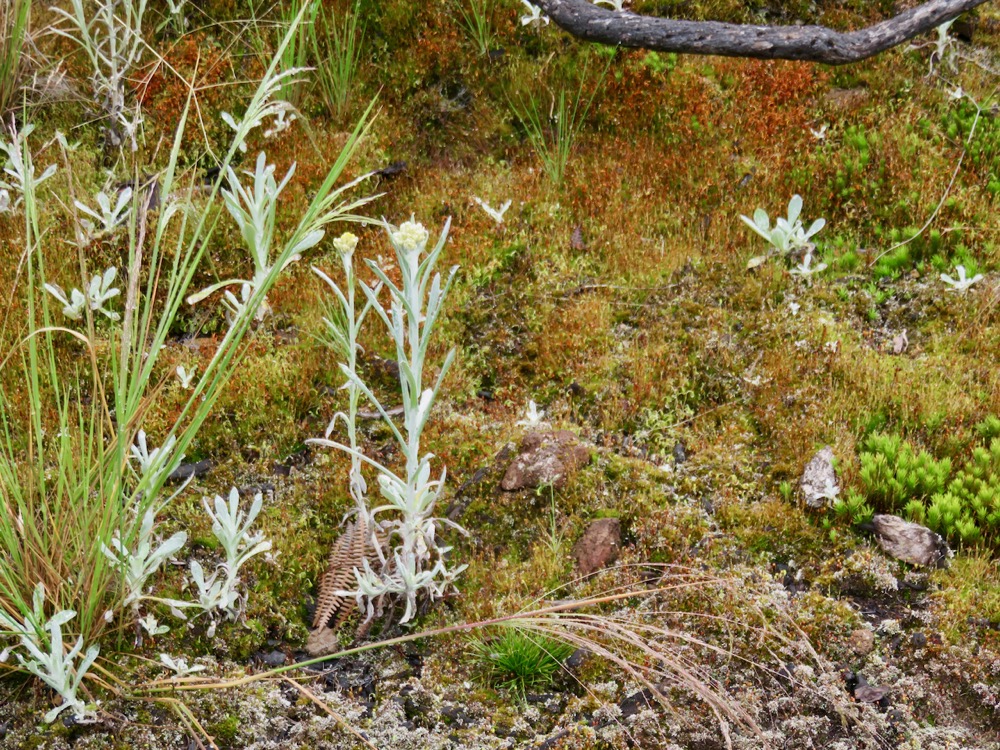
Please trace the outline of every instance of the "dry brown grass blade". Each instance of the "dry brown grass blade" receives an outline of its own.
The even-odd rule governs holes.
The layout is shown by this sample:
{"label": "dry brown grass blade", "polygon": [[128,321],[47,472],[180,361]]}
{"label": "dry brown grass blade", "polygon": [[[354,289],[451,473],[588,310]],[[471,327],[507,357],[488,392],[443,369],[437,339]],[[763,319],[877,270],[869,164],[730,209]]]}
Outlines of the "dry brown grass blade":
{"label": "dry brown grass blade", "polygon": [[[673,710],[670,693],[679,689],[703,703],[715,715],[722,747],[732,747],[731,729],[738,727],[752,734],[761,749],[772,747],[754,715],[708,673],[709,659],[735,659],[775,676],[775,670],[745,654],[735,653],[729,630],[756,635],[755,647],[781,664],[777,653],[794,647],[806,663],[811,660],[823,671],[831,668],[815,651],[804,633],[788,615],[761,610],[732,581],[673,566],[658,566],[667,571],[655,585],[623,590],[617,586],[608,593],[541,606],[517,614],[464,623],[357,646],[251,676],[213,681],[209,678],[171,681],[172,686],[154,683],[146,686],[146,694],[209,689],[231,689],[327,661],[422,639],[456,635],[498,626],[517,627],[584,648],[612,663],[645,688],[666,710]],[[744,604],[738,617],[656,606],[651,597],[686,597],[699,583],[707,591],[733,597]],[[634,598],[641,599],[654,608],[636,612],[639,620],[599,611]],[[864,732],[850,704],[833,704],[833,709]],[[728,650],[699,635],[704,627],[710,627],[732,645]],[[675,617],[697,619],[696,628],[675,627],[661,620]],[[810,689],[808,685],[790,677],[798,689]],[[584,608],[596,608],[597,612],[580,612]],[[650,622],[651,616],[662,621]]]}
{"label": "dry brown grass blade", "polygon": [[[743,707],[738,697],[731,694],[708,674],[708,661],[721,659],[737,661],[830,702],[833,711],[880,747],[889,747],[885,739],[862,722],[855,703],[846,696],[839,703],[793,675],[774,669],[773,664],[784,664],[790,649],[798,653],[802,664],[811,664],[819,671],[829,672],[834,669],[814,648],[805,633],[788,613],[765,611],[726,579],[702,575],[702,583],[727,600],[743,603],[739,617],[713,614],[709,612],[665,608],[653,601],[653,597],[685,595],[684,590],[699,576],[695,571],[685,570],[679,573],[682,585],[659,586],[646,591],[644,606],[630,609],[638,619],[614,614],[580,612],[564,606],[523,613],[521,617],[503,623],[586,649],[615,665],[646,688],[663,707],[675,713],[667,693],[676,688],[701,700],[715,715],[723,744],[732,748],[731,725],[753,732],[762,749],[772,747],[753,715]],[[753,641],[752,648],[770,655],[770,666],[736,650],[736,643],[747,644]],[[615,588],[615,594],[591,597],[590,603],[598,604],[621,601],[624,593]],[[730,644],[728,649],[700,636],[706,626]],[[669,626],[660,620],[694,620],[694,628]]]}
{"label": "dry brown grass blade", "polygon": [[[521,612],[521,616],[503,623],[583,648],[612,663],[644,687],[666,709],[675,713],[668,694],[675,689],[697,697],[714,713],[724,747],[731,747],[730,727],[740,727],[754,734],[763,747],[768,747],[765,733],[753,716],[708,673],[705,658],[739,661],[755,669],[806,689],[810,686],[736,651],[738,643],[754,642],[754,648],[770,654],[777,664],[782,664],[771,645],[800,650],[804,659],[822,667],[822,661],[804,633],[786,614],[766,613],[735,589],[731,581],[682,566],[662,566],[663,574],[654,586],[644,589],[618,585],[588,599],[592,605],[619,602],[630,594],[643,602],[630,608],[636,618],[612,613],[588,613],[560,602],[556,607]],[[742,602],[740,618],[700,610],[685,599],[698,588],[714,592],[711,598],[722,595],[727,611],[732,603]],[[724,642],[720,645],[698,635],[710,627]],[[680,608],[664,607],[663,597],[673,598],[682,597]],[[665,623],[676,620],[693,621],[694,625],[674,627]],[[629,568],[642,566],[621,566],[604,572],[629,573]]]}
{"label": "dry brown grass blade", "polygon": [[350,724],[345,717],[333,710],[328,704],[323,701],[310,690],[296,681],[286,677],[284,681],[291,685],[315,704],[322,710],[337,721],[343,728],[367,747],[377,750],[379,749],[360,732],[352,726]]}
{"label": "dry brown grass blade", "polygon": [[[537,620],[519,621],[518,626],[587,650],[614,664],[650,691],[665,708],[673,710],[665,691],[670,688],[678,688],[696,696],[709,706],[716,717],[727,747],[732,747],[728,737],[728,720],[750,729],[763,741],[763,732],[752,716],[709,678],[699,675],[699,667],[677,651],[630,628],[595,615],[586,618],[575,616],[562,616],[545,621]],[[641,656],[641,662],[628,656],[628,649]]]}
{"label": "dry brown grass blade", "polygon": [[190,735],[199,750],[220,750],[212,737],[194,715],[189,707],[182,701],[172,698],[159,698],[154,701],[169,706],[175,713]]}

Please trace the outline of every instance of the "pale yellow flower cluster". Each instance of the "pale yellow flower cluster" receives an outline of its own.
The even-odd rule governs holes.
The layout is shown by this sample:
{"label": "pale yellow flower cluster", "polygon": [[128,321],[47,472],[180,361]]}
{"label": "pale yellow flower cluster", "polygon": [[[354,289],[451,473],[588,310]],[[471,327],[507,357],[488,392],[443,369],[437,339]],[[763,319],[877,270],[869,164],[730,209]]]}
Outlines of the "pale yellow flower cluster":
{"label": "pale yellow flower cluster", "polygon": [[405,254],[409,255],[418,254],[423,251],[429,238],[429,233],[421,223],[413,221],[407,221],[402,224],[397,231],[392,233],[392,240]]}
{"label": "pale yellow flower cluster", "polygon": [[334,248],[343,256],[350,258],[357,247],[358,241],[358,237],[350,232],[344,232],[341,236],[334,240]]}

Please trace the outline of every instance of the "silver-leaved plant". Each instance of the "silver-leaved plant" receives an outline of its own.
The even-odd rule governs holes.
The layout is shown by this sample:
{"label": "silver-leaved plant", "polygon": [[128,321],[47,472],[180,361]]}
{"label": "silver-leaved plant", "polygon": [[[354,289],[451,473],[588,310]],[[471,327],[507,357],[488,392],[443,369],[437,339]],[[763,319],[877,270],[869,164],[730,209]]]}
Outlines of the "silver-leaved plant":
{"label": "silver-leaved plant", "polygon": [[803,202],[801,197],[797,193],[790,200],[786,217],[777,217],[772,228],[767,212],[761,207],[754,212],[753,219],[741,214],[740,219],[773,247],[767,255],[754,257],[749,262],[746,268],[753,268],[762,264],[772,255],[787,255],[811,247],[810,239],[824,227],[826,222],[823,218],[817,219],[806,229],[800,218]]}

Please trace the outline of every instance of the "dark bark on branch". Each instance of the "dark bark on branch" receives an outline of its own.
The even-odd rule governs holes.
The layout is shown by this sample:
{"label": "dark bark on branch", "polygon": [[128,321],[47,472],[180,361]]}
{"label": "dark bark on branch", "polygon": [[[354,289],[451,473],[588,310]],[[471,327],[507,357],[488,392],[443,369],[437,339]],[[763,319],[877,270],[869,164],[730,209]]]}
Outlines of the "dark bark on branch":
{"label": "dark bark on branch", "polygon": [[838,32],[823,26],[770,26],[677,20],[614,11],[586,0],[534,0],[555,23],[574,36],[588,41],[667,52],[767,59],[803,60],[838,65],[863,60],[900,44],[986,2],[986,0],[931,0],[891,18],[866,28],[848,32]]}

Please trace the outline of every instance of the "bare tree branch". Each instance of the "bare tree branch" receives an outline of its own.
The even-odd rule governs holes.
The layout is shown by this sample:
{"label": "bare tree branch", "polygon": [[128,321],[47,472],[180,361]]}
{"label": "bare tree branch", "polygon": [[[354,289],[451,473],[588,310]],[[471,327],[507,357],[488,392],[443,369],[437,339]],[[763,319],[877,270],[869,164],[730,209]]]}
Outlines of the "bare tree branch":
{"label": "bare tree branch", "polygon": [[772,26],[679,20],[640,15],[626,11],[618,12],[594,5],[590,0],[534,0],[553,21],[574,36],[588,41],[667,52],[767,59],[803,60],[838,65],[863,60],[900,44],[986,2],[988,0],[932,0],[872,26],[854,31],[840,32],[821,26]]}

